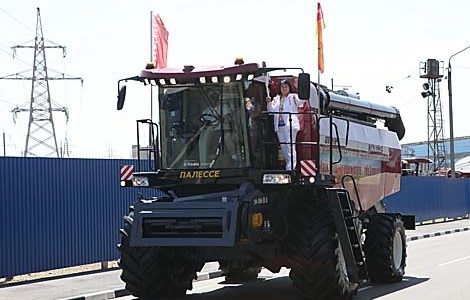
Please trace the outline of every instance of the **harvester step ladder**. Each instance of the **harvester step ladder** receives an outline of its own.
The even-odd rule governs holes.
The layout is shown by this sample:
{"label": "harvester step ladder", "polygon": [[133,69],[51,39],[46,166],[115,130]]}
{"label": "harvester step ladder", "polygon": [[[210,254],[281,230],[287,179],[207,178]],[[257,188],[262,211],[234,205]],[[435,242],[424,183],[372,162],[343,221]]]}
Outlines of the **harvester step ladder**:
{"label": "harvester step ladder", "polygon": [[[150,119],[141,119],[136,121],[137,123],[137,146],[136,153],[137,151],[138,169],[139,172],[144,171],[141,167],[141,160],[147,160],[147,165],[145,171],[154,171],[158,170],[160,166],[159,161],[158,133],[159,131],[158,125]],[[147,138],[148,146],[141,146],[141,131],[140,127],[145,125],[148,126]],[[145,153],[145,155],[141,154]]]}
{"label": "harvester step ladder", "polygon": [[349,277],[353,283],[362,283],[368,280],[368,276],[360,242],[360,236],[357,231],[355,226],[350,197],[348,191],[344,189],[330,188],[332,189],[328,189],[329,198],[332,209],[337,230],[348,272]]}

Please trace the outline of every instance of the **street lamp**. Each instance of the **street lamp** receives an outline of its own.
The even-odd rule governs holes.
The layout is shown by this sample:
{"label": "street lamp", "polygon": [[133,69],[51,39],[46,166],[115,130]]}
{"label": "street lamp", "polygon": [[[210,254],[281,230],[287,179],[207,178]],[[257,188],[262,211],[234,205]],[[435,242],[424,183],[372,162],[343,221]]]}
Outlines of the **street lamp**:
{"label": "street lamp", "polygon": [[452,97],[452,90],[451,69],[451,60],[453,57],[470,48],[470,45],[450,56],[448,63],[448,85],[449,107],[449,116],[450,136],[450,140],[449,138],[450,146],[450,153],[451,173],[451,178],[455,178],[455,159],[454,142],[453,121]]}

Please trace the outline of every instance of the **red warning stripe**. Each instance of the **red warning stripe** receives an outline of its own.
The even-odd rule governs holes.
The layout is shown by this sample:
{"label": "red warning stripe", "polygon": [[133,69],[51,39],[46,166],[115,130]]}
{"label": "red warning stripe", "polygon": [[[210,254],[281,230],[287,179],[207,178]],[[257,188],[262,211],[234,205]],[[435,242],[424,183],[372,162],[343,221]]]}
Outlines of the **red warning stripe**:
{"label": "red warning stripe", "polygon": [[132,178],[134,171],[134,166],[132,165],[122,165],[120,171],[121,180],[129,180]]}
{"label": "red warning stripe", "polygon": [[301,163],[301,174],[304,176],[316,176],[316,172],[318,171],[316,166],[315,161],[311,160],[302,160]]}

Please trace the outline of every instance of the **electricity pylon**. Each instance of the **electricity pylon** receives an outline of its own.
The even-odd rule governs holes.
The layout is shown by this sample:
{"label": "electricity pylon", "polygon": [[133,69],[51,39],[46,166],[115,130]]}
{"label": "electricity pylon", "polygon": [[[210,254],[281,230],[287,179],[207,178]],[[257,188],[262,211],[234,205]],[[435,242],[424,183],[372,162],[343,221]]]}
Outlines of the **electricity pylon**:
{"label": "electricity pylon", "polygon": [[37,8],[37,18],[35,42],[34,46],[18,45],[12,47],[15,53],[17,48],[34,48],[34,54],[33,72],[32,77],[22,76],[26,71],[6,76],[0,79],[23,80],[30,80],[32,84],[30,100],[19,107],[14,108],[11,112],[14,114],[14,121],[18,112],[30,112],[29,121],[24,153],[24,157],[31,156],[54,156],[59,157],[59,152],[56,135],[53,116],[53,112],[61,112],[65,114],[67,123],[70,115],[67,108],[62,106],[51,100],[49,85],[49,80],[80,80],[83,85],[83,78],[70,76],[63,73],[56,77],[49,77],[47,68],[45,50],[49,48],[54,48],[61,49],[65,58],[66,54],[66,47],[55,44],[50,46],[45,45],[39,8]]}

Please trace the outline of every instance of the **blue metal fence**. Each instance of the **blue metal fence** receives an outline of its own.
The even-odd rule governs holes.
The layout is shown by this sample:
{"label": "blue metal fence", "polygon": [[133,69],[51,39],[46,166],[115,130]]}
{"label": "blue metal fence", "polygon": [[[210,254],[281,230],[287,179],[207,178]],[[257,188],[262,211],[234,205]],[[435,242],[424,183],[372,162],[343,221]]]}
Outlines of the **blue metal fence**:
{"label": "blue metal fence", "polygon": [[[118,255],[115,245],[119,242],[118,230],[122,224],[122,216],[127,212],[129,204],[135,200],[137,191],[133,189],[124,189],[119,186],[120,165],[137,163],[133,160],[80,159],[23,158],[10,157],[0,157],[0,228],[2,233],[0,239],[0,278],[22,274],[116,259]],[[416,215],[418,222],[443,217],[456,217],[468,214],[470,207],[470,179],[451,179],[426,177],[403,177],[401,192],[388,197],[385,201],[389,211],[393,211]]]}
{"label": "blue metal fence", "polygon": [[388,211],[399,212],[406,214],[412,214],[416,216],[416,221],[419,222],[430,220],[435,220],[441,218],[453,218],[465,216],[470,212],[470,179],[452,179],[444,177],[418,177],[408,176],[401,179],[401,191],[384,199]]}
{"label": "blue metal fence", "polygon": [[116,245],[119,239],[118,233],[123,215],[127,212],[129,204],[135,200],[137,191],[133,189],[124,189],[119,186],[120,178],[120,165],[136,163],[132,160],[75,159],[30,158],[0,157],[0,224],[2,232],[0,246],[0,277],[22,274],[116,259],[117,255]]}

